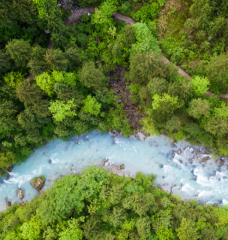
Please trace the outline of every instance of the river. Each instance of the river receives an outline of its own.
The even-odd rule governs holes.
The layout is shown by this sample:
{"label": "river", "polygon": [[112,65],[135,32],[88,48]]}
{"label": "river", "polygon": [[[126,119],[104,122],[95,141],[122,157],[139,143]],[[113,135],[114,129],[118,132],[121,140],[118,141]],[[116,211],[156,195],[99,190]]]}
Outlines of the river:
{"label": "river", "polygon": [[[71,137],[69,141],[65,142],[58,139],[53,141],[38,149],[24,162],[19,166],[15,166],[12,171],[8,180],[4,178],[0,179],[0,210],[5,209],[7,200],[13,204],[22,202],[17,196],[17,188],[23,188],[25,195],[23,201],[31,201],[37,193],[30,185],[30,180],[43,174],[47,181],[42,190],[46,190],[57,178],[62,177],[68,174],[75,174],[90,164],[101,166],[105,158],[109,161],[105,165],[119,164],[124,164],[125,168],[118,173],[133,177],[135,173],[139,171],[148,174],[156,174],[156,185],[158,185],[164,190],[180,196],[185,200],[196,199],[201,203],[216,204],[221,205],[228,204],[228,179],[227,160],[222,167],[218,167],[216,162],[212,159],[211,155],[206,153],[202,146],[192,146],[188,143],[184,141],[180,141],[173,146],[171,140],[163,136],[155,136],[145,138],[139,134],[141,140],[133,135],[130,139],[124,138],[120,135],[108,134],[101,135],[97,131],[84,135]],[[205,162],[201,161],[206,157],[211,158]],[[202,154],[195,154],[200,150]],[[181,152],[177,153],[180,148]]]}

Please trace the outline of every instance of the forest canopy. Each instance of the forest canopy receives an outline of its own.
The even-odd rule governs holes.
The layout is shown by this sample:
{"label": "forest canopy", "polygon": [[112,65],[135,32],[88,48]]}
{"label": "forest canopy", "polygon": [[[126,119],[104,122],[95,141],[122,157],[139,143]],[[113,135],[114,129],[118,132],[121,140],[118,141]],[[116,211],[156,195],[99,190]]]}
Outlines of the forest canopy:
{"label": "forest canopy", "polygon": [[[111,130],[121,131],[126,137],[141,129],[148,134],[165,134],[176,141],[185,139],[191,143],[207,145],[217,154],[228,155],[228,108],[226,100],[218,97],[228,92],[227,51],[227,1],[202,0],[198,1],[165,0],[143,1],[139,0],[129,1],[112,0],[104,1],[71,1],[82,6],[99,6],[92,14],[85,14],[72,24],[66,24],[65,20],[71,13],[70,5],[66,7],[53,0],[46,1],[28,0],[13,1],[9,0],[2,3],[0,7],[0,154],[0,176],[7,175],[7,168],[13,164],[23,162],[37,147],[57,138],[66,140],[71,136],[89,132],[95,129],[103,132]],[[111,16],[117,11],[133,19],[137,23],[129,25]],[[193,77],[180,76],[174,63],[179,65]],[[170,58],[171,62],[164,63],[164,55]],[[208,91],[214,93],[209,96]]]}

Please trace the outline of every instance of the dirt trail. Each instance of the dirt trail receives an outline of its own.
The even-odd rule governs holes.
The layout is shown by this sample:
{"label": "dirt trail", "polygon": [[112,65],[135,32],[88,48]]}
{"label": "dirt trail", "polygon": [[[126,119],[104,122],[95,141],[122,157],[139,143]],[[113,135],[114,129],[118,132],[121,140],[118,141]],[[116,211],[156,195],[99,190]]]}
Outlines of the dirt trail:
{"label": "dirt trail", "polygon": [[[85,7],[76,10],[69,16],[68,16],[64,22],[64,25],[68,26],[67,25],[72,23],[73,21],[78,20],[84,15],[82,14],[91,14],[95,9],[95,7]],[[128,24],[134,24],[137,22],[131,18],[126,16],[119,13],[116,13],[111,16],[114,18],[123,21]],[[191,78],[191,76],[182,69],[179,67],[175,65],[178,69],[179,74],[186,77]],[[29,79],[30,82],[34,80],[35,77],[31,74],[27,76],[26,75],[25,79]],[[48,49],[52,49],[54,45],[54,43],[50,40],[48,45],[47,48]],[[222,95],[218,96],[219,98],[224,99],[228,99],[228,94],[224,94],[226,95]],[[165,57],[163,57],[164,63],[168,63],[171,61]],[[213,95],[213,93],[209,91],[206,91],[208,92],[204,94],[211,95]]]}

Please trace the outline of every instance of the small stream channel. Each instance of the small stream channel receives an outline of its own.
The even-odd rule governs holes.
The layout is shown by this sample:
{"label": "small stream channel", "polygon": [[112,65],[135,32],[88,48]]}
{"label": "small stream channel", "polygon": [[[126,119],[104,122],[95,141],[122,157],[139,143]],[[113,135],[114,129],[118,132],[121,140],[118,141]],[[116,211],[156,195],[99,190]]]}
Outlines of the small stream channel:
{"label": "small stream channel", "polygon": [[25,196],[23,201],[29,201],[37,194],[36,190],[31,187],[30,180],[43,174],[47,181],[42,190],[46,190],[57,178],[62,177],[68,174],[75,174],[90,164],[102,166],[104,159],[108,159],[105,165],[119,164],[124,164],[125,168],[117,173],[127,176],[132,176],[139,171],[148,174],[157,174],[156,185],[160,185],[163,190],[179,195],[183,199],[197,199],[199,203],[216,204],[221,205],[228,204],[228,179],[227,160],[220,168],[208,151],[201,146],[192,146],[185,141],[181,141],[173,145],[170,139],[160,136],[148,137],[144,139],[143,135],[139,133],[140,138],[133,136],[129,139],[124,138],[120,135],[109,134],[101,135],[96,131],[89,134],[71,137],[67,143],[57,139],[38,149],[23,163],[19,166],[15,166],[12,171],[8,180],[4,178],[0,179],[0,210],[5,209],[8,200],[13,204],[22,202],[17,196],[17,188],[23,189]]}

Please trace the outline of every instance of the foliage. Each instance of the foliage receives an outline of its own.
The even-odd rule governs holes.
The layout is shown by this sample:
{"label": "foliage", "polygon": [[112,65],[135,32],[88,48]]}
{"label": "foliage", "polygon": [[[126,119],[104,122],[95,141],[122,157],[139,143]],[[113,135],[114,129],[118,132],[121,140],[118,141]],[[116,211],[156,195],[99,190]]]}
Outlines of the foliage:
{"label": "foliage", "polygon": [[209,88],[208,86],[210,83],[208,79],[207,78],[203,78],[198,76],[195,76],[192,80],[193,89],[196,95],[199,96],[203,94],[204,93],[206,93]]}
{"label": "foliage", "polygon": [[101,103],[97,102],[96,98],[95,97],[91,97],[91,95],[88,95],[86,99],[84,101],[83,111],[88,112],[93,115],[97,116],[100,113]]}
{"label": "foliage", "polygon": [[134,24],[134,31],[136,39],[136,43],[133,43],[132,45],[131,52],[135,53],[136,52],[150,52],[154,51],[159,52],[161,51],[159,47],[159,43],[155,37],[151,34],[150,30],[145,23],[138,23]]}
{"label": "foliage", "polygon": [[228,72],[227,68],[228,68],[227,62],[228,58],[228,54],[225,55],[217,56],[216,56],[212,58],[210,62],[206,67],[206,72],[207,76],[210,81],[212,85],[212,90],[216,93],[223,92],[221,93],[226,93],[228,90]]}
{"label": "foliage", "polygon": [[79,78],[80,82],[86,86],[86,87],[91,88],[98,88],[102,86],[103,86],[104,83],[103,82],[105,77],[102,72],[98,69],[95,68],[95,64],[92,62],[85,62],[83,65],[81,72],[79,74]]}
{"label": "foliage", "polygon": [[6,51],[14,61],[16,65],[16,66],[21,67],[26,67],[26,66],[28,62],[30,57],[31,47],[28,41],[14,39],[9,42],[8,43],[5,48],[6,48]]}
{"label": "foliage", "polygon": [[197,119],[198,118],[200,118],[202,116],[206,116],[207,118],[210,114],[210,105],[209,101],[205,100],[203,100],[200,98],[196,99],[194,99],[190,102],[189,106],[189,110],[188,111],[189,115]]}
{"label": "foliage", "polygon": [[7,85],[13,88],[15,88],[19,86],[24,80],[24,76],[19,72],[13,72],[13,71],[8,73],[4,76],[4,80]]}
{"label": "foliage", "polygon": [[154,3],[153,1],[153,3],[146,5],[145,5],[142,7],[136,12],[132,12],[132,16],[135,20],[140,22],[141,21],[146,23],[157,17],[160,11],[160,9],[158,3]]}
{"label": "foliage", "polygon": [[199,238],[199,234],[197,234],[197,229],[194,225],[196,224],[190,220],[185,219],[187,218],[183,218],[181,222],[181,224],[179,228],[177,230],[177,234],[180,240],[197,240]]}
{"label": "foliage", "polygon": [[54,119],[57,121],[61,121],[67,117],[68,116],[75,116],[76,114],[74,110],[76,106],[74,103],[74,99],[70,100],[69,100],[66,102],[59,100],[54,101],[56,102],[50,102],[50,105],[49,110],[50,110],[52,114]]}
{"label": "foliage", "polygon": [[26,239],[30,240],[37,239],[56,239],[65,240],[76,239],[80,240],[85,239],[156,239],[164,240],[177,239],[183,240],[198,239],[201,237],[208,239],[223,239],[226,234],[224,230],[227,224],[227,208],[217,208],[205,206],[200,206],[193,201],[185,202],[154,186],[155,177],[152,175],[145,175],[141,173],[137,173],[135,178],[123,177],[109,173],[106,169],[90,166],[82,171],[83,174],[69,175],[57,180],[43,195],[38,197],[30,202],[19,205],[15,205],[5,212],[1,213],[0,236],[3,240],[14,239]]}

